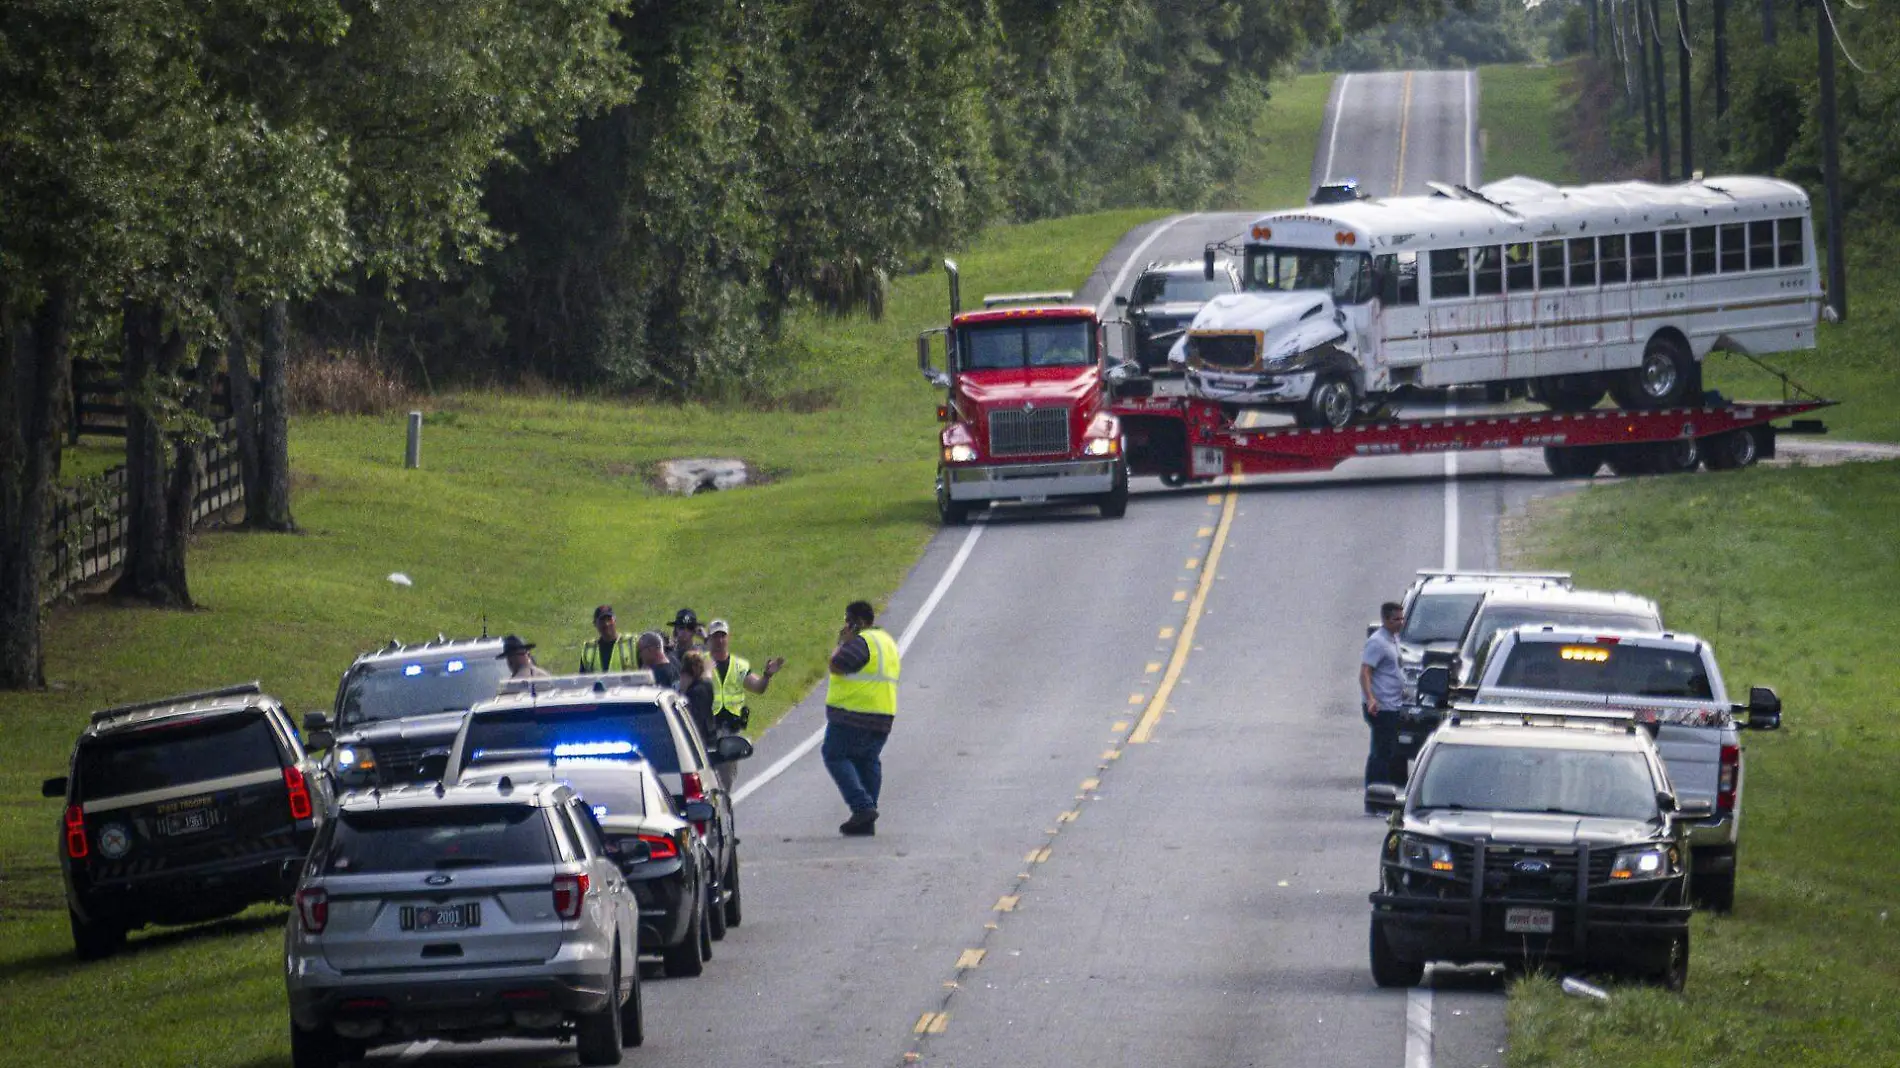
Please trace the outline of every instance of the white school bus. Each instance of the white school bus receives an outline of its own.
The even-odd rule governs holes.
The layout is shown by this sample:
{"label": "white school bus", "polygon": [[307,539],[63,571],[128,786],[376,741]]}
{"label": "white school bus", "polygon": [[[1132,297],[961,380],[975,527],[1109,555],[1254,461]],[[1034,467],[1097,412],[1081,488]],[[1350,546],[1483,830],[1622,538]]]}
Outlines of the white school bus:
{"label": "white school bus", "polygon": [[1409,389],[1481,384],[1524,393],[1560,411],[1592,408],[1608,391],[1623,407],[1657,409],[1701,402],[1701,361],[1716,348],[1758,355],[1813,347],[1821,294],[1807,194],[1792,182],[1737,175],[1666,185],[1636,182],[1563,187],[1519,176],[1472,189],[1439,185],[1437,195],[1362,200],[1265,215],[1252,223],[1244,243],[1243,292],[1210,301],[1169,356],[1185,366],[1190,393],[1235,404],[1291,408],[1307,426],[1344,426],[1367,407]]}

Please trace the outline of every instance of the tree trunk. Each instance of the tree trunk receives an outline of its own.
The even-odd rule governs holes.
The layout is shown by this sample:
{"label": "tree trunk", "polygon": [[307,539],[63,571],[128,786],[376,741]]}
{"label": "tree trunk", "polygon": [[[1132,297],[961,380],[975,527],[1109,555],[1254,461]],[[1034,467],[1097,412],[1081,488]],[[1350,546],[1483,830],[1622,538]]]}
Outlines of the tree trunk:
{"label": "tree trunk", "polygon": [[1659,161],[1659,179],[1666,181],[1671,170],[1670,161],[1671,157],[1668,118],[1668,101],[1666,79],[1667,72],[1660,32],[1660,0],[1649,0],[1649,12],[1652,68],[1655,81],[1654,94],[1657,125]]}
{"label": "tree trunk", "polygon": [[1777,39],[1773,0],[1761,0],[1762,32],[1763,43],[1771,48],[1777,43]]}
{"label": "tree trunk", "polygon": [[184,343],[177,331],[163,335],[163,309],[127,300],[123,308],[124,374],[126,397],[126,456],[127,520],[126,553],[120,576],[111,589],[112,596],[145,601],[162,607],[185,607],[191,605],[185,583],[182,546],[172,544],[167,507],[167,446],[155,406],[182,358]]}
{"label": "tree trunk", "polygon": [[1693,125],[1691,83],[1692,67],[1688,36],[1686,0],[1675,0],[1678,56],[1678,86],[1680,117],[1681,176],[1685,181],[1692,179],[1694,170]]}
{"label": "tree trunk", "polygon": [[1725,166],[1728,143],[1726,115],[1728,108],[1726,20],[1727,0],[1712,0],[1713,66],[1713,83],[1716,124],[1716,166]]}
{"label": "tree trunk", "polygon": [[226,331],[226,368],[234,426],[234,436],[239,458],[240,477],[247,518],[263,496],[255,394],[242,313],[234,297],[228,297],[222,310],[222,317]]}
{"label": "tree trunk", "polygon": [[1819,98],[1825,203],[1826,271],[1824,278],[1824,297],[1836,320],[1844,322],[1847,316],[1847,282],[1844,249],[1843,209],[1839,181],[1840,174],[1834,49],[1835,43],[1831,23],[1826,10],[1816,10],[1815,17],[1818,52]]}
{"label": "tree trunk", "polygon": [[291,533],[296,530],[291,514],[288,445],[287,351],[288,343],[288,303],[280,299],[268,305],[264,313],[259,365],[261,384],[261,410],[258,429],[259,455],[259,495],[254,502],[246,500],[246,525],[256,529]]}
{"label": "tree trunk", "polygon": [[[165,557],[175,568],[175,590],[185,605],[193,604],[188,587],[187,556],[190,537],[194,529],[197,486],[204,469],[204,453],[211,436],[188,431],[175,434],[171,443],[172,462],[167,493],[167,515]],[[186,405],[191,414],[208,423],[213,419],[212,398],[220,353],[214,344],[200,344],[199,356]]]}
{"label": "tree trunk", "polygon": [[1600,25],[1599,6],[1602,0],[1589,0],[1589,32],[1591,53],[1593,57],[1600,55]]}
{"label": "tree trunk", "polygon": [[1640,78],[1639,85],[1644,121],[1644,148],[1646,157],[1655,154],[1655,125],[1651,89],[1648,36],[1643,11],[1644,0],[1634,0],[1631,6],[1635,21],[1635,50],[1637,54]]}
{"label": "tree trunk", "polygon": [[11,323],[0,316],[0,414],[6,426],[0,430],[0,690],[39,688],[45,685],[41,617],[46,530],[50,515],[60,443],[62,400],[70,388],[70,291],[65,279],[52,279],[30,325]]}

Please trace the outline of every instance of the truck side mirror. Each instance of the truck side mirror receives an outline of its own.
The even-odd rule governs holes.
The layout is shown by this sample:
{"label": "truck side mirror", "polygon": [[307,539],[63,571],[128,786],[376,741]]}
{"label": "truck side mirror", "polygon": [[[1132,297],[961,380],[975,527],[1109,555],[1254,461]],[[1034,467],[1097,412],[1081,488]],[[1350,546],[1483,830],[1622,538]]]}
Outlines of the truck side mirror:
{"label": "truck side mirror", "polygon": [[715,740],[711,757],[717,763],[727,763],[749,758],[753,755],[754,748],[750,740],[738,735],[729,735]]}
{"label": "truck side mirror", "polygon": [[63,799],[66,795],[68,787],[68,777],[63,777],[45,779],[42,784],[42,796],[46,798],[56,798]]}
{"label": "truck side mirror", "polygon": [[1114,303],[1119,307],[1126,307],[1130,304],[1130,300],[1128,296],[1123,294],[1117,294],[1114,299]]}
{"label": "truck side mirror", "polygon": [[1442,664],[1435,664],[1422,670],[1417,683],[1417,691],[1420,699],[1439,707],[1445,705],[1450,689],[1450,667]]}
{"label": "truck side mirror", "polygon": [[314,711],[305,715],[303,722],[303,728],[305,732],[312,732],[330,729],[332,724],[326,712]]}
{"label": "truck side mirror", "polygon": [[1376,621],[1367,624],[1365,634],[1368,639],[1380,628],[1382,624]]}
{"label": "truck side mirror", "polygon": [[951,381],[949,374],[934,367],[931,362],[931,339],[933,335],[944,334],[946,338],[946,351],[948,348],[947,333],[944,329],[925,330],[919,334],[917,340],[917,361],[920,372],[931,385],[947,389]]}
{"label": "truck side mirror", "polygon": [[1204,249],[1203,275],[1205,280],[1212,281],[1216,274],[1216,257],[1214,248],[1210,246]]}
{"label": "truck side mirror", "polygon": [[1778,730],[1781,724],[1782,704],[1775,690],[1770,687],[1760,686],[1751,686],[1749,694],[1749,698],[1746,710],[1748,714],[1747,726],[1751,729],[1760,730]]}
{"label": "truck side mirror", "polygon": [[327,750],[333,748],[335,744],[335,738],[334,733],[328,730],[308,730],[305,735],[304,742],[306,750]]}
{"label": "truck side mirror", "polygon": [[716,818],[716,810],[710,802],[703,800],[694,800],[686,803],[682,810],[682,818],[697,823],[703,823],[710,822]]}
{"label": "truck side mirror", "polygon": [[1389,783],[1372,783],[1365,786],[1364,804],[1367,809],[1378,811],[1395,811],[1403,806],[1403,798],[1396,785]]}

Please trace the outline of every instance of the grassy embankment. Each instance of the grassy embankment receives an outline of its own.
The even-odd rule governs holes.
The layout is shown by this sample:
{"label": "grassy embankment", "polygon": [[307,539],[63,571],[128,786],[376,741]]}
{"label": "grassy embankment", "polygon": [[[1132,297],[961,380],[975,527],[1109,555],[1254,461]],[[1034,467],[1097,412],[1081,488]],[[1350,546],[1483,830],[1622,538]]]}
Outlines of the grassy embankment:
{"label": "grassy embankment", "polygon": [[[1900,806],[1887,785],[1900,745],[1893,703],[1900,677],[1885,649],[1900,619],[1900,464],[1881,463],[1826,469],[1766,469],[1595,486],[1578,495],[1538,502],[1513,564],[1570,569],[1587,586],[1636,590],[1658,598],[1673,625],[1702,635],[1717,645],[1731,689],[1757,683],[1776,684],[1788,711],[1783,732],[1749,736],[1746,838],[1735,914],[1695,917],[1690,989],[1680,998],[1639,987],[1619,987],[1607,1004],[1565,998],[1548,978],[1515,984],[1510,1009],[1510,1063],[1515,1066],[1850,1065],[1893,1063],[1900,1017],[1900,852],[1893,847]],[[1825,415],[1840,438],[1900,440],[1900,377],[1887,357],[1900,284],[1872,273],[1875,242],[1866,239],[1849,252],[1857,266],[1854,315],[1846,325],[1823,326],[1816,351],[1770,358],[1812,389],[1845,402]],[[1486,72],[1485,114],[1494,162],[1501,143],[1544,158],[1570,119],[1558,69]],[[1780,385],[1732,356],[1710,365],[1709,383],[1736,396],[1776,396]]]}
{"label": "grassy embankment", "polygon": [[[49,692],[0,696],[0,992],[0,1065],[37,1065],[74,1056],[99,1064],[224,1066],[281,1064],[285,1043],[279,953],[282,910],[262,907],[216,927],[136,935],[126,955],[85,967],[72,961],[54,852],[57,803],[38,799],[39,779],[59,772],[86,711],[116,702],[256,677],[299,713],[329,705],[339,673],[356,653],[398,635],[414,640],[437,633],[517,632],[536,642],[547,666],[570,670],[596,602],[615,603],[624,629],[655,627],[681,605],[734,620],[739,653],[788,656],[786,673],[755,710],[755,727],[771,722],[815,682],[844,602],[893,591],[937,527],[930,492],[934,396],[913,370],[914,333],[944,319],[945,286],[935,271],[897,280],[884,322],[800,316],[790,330],[800,402],[773,408],[627,403],[583,396],[456,393],[426,398],[422,470],[402,469],[403,417],[298,419],[292,430],[299,536],[206,533],[192,545],[191,587],[203,610],[181,614],[87,604],[54,611],[47,630]],[[1117,237],[1160,211],[1122,211],[991,230],[958,255],[971,292],[1077,287]],[[1328,79],[1295,80],[1262,123],[1263,152],[1240,203],[1301,203]],[[741,456],[769,476],[765,486],[683,499],[657,494],[648,481],[658,460],[688,456]],[[410,576],[410,588],[385,581],[392,571]]]}

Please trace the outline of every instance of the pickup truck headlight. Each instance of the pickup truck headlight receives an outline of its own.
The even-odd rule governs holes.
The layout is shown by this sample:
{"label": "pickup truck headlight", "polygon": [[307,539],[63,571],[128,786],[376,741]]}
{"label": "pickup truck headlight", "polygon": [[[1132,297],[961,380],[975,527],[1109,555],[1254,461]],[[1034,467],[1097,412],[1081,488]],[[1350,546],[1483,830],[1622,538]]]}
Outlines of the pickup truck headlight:
{"label": "pickup truck headlight", "polygon": [[333,752],[335,760],[335,772],[340,780],[353,780],[373,774],[377,765],[372,753],[367,747],[347,744],[338,746]]}
{"label": "pickup truck headlight", "polygon": [[977,450],[970,444],[958,443],[946,447],[943,451],[944,459],[951,463],[967,463],[975,461],[978,457]]}
{"label": "pickup truck headlight", "polygon": [[1412,870],[1448,875],[1455,871],[1451,847],[1447,843],[1405,835],[1399,837],[1397,853],[1400,866]]}
{"label": "pickup truck headlight", "polygon": [[1681,874],[1680,854],[1676,848],[1658,845],[1618,852],[1610,872],[1610,879],[1619,881],[1667,878]]}
{"label": "pickup truck headlight", "polygon": [[1111,456],[1119,454],[1119,439],[1112,437],[1096,437],[1087,439],[1084,444],[1084,451],[1087,456]]}

